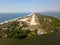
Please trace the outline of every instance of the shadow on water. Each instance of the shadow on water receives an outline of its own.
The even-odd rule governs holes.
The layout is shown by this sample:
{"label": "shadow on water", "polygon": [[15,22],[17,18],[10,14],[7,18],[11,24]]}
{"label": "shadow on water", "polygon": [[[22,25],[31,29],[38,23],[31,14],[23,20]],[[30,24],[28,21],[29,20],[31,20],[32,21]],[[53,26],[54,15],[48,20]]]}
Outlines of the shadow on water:
{"label": "shadow on water", "polygon": [[60,45],[60,29],[58,29],[58,32],[56,34],[56,41],[57,45]]}
{"label": "shadow on water", "polygon": [[29,37],[25,39],[19,40],[21,39],[0,39],[0,45],[60,45],[59,41],[60,43],[60,28],[57,32],[50,34],[46,35],[48,34],[37,36],[35,36]]}

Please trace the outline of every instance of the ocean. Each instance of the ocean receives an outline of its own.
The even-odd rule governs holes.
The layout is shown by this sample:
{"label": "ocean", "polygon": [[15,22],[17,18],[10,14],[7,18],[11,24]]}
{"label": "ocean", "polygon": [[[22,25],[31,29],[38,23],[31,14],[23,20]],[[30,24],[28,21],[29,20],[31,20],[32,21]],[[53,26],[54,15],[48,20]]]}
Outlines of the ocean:
{"label": "ocean", "polygon": [[14,19],[22,17],[28,15],[30,13],[0,13],[0,22],[2,22]]}
{"label": "ocean", "polygon": [[[18,18],[29,15],[31,13],[0,13],[0,23],[3,22],[14,19]],[[57,17],[55,18],[60,18],[59,15],[48,15],[50,16]]]}

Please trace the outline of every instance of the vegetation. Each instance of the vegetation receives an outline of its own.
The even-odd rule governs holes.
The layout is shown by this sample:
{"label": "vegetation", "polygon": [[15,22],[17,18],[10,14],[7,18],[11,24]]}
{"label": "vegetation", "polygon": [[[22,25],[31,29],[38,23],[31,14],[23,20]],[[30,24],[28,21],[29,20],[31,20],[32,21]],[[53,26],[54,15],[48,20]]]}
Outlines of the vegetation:
{"label": "vegetation", "polygon": [[[60,40],[59,43],[57,39],[56,41],[55,34],[56,33],[49,33],[51,34],[47,34],[38,36],[34,36],[26,38],[22,40],[12,39],[0,39],[0,45],[59,45],[60,44]],[[60,39],[60,38],[59,37],[59,39]]]}
{"label": "vegetation", "polygon": [[[53,30],[57,30],[58,28],[60,28],[60,20],[51,16],[46,16],[47,15],[37,14],[38,15],[38,18],[42,28],[47,32],[49,32]],[[49,19],[51,20],[49,21]],[[44,20],[45,19],[45,20]],[[50,22],[51,21],[51,22]]]}
{"label": "vegetation", "polygon": [[[14,21],[9,25],[6,27],[9,29],[5,30],[5,29],[1,32],[3,32],[8,35],[7,36],[6,38],[11,38],[22,39],[26,38],[28,36],[36,35],[37,33],[37,31],[29,31],[29,29],[24,29],[22,28],[27,28],[29,26],[24,22],[20,22]],[[21,24],[20,25],[20,23],[21,23]],[[22,26],[21,27],[21,25],[22,25]]]}
{"label": "vegetation", "polygon": [[[13,22],[11,22],[12,23],[5,26],[4,28],[6,29],[2,29],[2,28],[0,29],[0,34],[4,35],[2,37],[4,37],[5,36],[6,38],[17,38],[17,39],[23,39],[30,36],[37,36],[38,34],[37,34],[37,30],[31,31],[28,29],[28,25],[24,22],[13,21]],[[46,32],[50,33],[50,31],[53,31],[57,29],[60,28],[60,20],[56,18],[50,16],[46,16],[41,14],[37,14],[38,15],[38,18],[39,20],[38,20],[41,25],[41,27],[40,28],[44,29]],[[7,34],[7,36],[5,36],[5,34]],[[49,19],[51,20],[49,21]],[[1,37],[1,36],[0,37]]]}

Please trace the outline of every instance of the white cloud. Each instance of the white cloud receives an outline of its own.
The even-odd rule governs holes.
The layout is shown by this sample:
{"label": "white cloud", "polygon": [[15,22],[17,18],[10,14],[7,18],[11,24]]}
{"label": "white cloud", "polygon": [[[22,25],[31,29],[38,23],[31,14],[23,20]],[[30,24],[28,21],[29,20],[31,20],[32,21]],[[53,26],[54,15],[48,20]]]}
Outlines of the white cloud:
{"label": "white cloud", "polygon": [[48,11],[60,11],[60,8],[59,7],[56,7],[52,8],[46,10]]}
{"label": "white cloud", "polygon": [[56,7],[51,10],[53,11],[60,11],[60,8]]}

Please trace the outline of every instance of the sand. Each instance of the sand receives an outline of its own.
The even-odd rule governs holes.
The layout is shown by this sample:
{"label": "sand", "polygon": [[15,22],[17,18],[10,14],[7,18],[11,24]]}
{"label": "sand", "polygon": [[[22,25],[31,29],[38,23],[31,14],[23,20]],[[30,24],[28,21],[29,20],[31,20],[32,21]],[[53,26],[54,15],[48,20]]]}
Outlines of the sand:
{"label": "sand", "polygon": [[36,25],[37,23],[35,21],[35,14],[32,14],[32,18],[30,24],[31,25]]}

